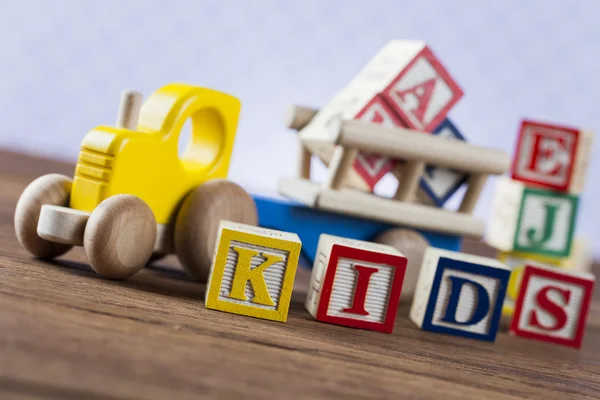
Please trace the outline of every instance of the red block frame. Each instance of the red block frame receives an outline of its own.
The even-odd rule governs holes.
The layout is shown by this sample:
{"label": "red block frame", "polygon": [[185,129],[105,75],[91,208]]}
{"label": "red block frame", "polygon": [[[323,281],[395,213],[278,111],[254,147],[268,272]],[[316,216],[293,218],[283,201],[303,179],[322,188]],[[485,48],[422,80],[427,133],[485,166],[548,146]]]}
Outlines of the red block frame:
{"label": "red block frame", "polygon": [[[516,146],[515,153],[511,167],[511,177],[516,180],[534,185],[539,187],[555,189],[555,190],[563,192],[567,191],[571,183],[577,149],[580,138],[580,130],[571,127],[528,120],[523,120],[520,125]],[[519,161],[522,155],[522,143],[526,126],[527,127],[536,127],[566,132],[571,134],[576,138],[573,142],[573,146],[569,154],[571,162],[567,170],[567,178],[565,183],[561,185],[549,183],[525,177],[517,170]]]}
{"label": "red block frame", "polygon": [[[425,46],[407,65],[385,89],[382,93],[385,99],[395,112],[409,128],[430,132],[432,131],[444,121],[449,111],[463,96],[464,92],[456,82],[449,74],[445,67],[441,63],[428,46]],[[437,72],[439,77],[450,87],[454,95],[452,98],[432,120],[428,125],[422,127],[418,127],[411,123],[410,118],[407,117],[403,110],[395,106],[395,102],[391,97],[389,93],[391,89],[399,80],[403,78],[406,74],[420,58],[425,58]]]}
{"label": "red block frame", "polygon": [[[392,333],[399,303],[401,291],[407,265],[407,258],[402,256],[380,253],[336,244],[332,246],[324,280],[322,286],[322,291],[316,315],[316,320],[328,323],[362,329],[372,330],[387,333]],[[355,260],[387,265],[394,267],[394,273],[392,279],[390,291],[388,295],[388,302],[384,322],[382,323],[366,321],[343,317],[327,315],[327,311],[331,297],[333,285],[339,259],[341,257]]]}
{"label": "red block frame", "polygon": [[[594,286],[594,281],[541,268],[531,265],[526,265],[523,271],[522,280],[518,297],[515,306],[515,311],[511,322],[510,333],[521,337],[538,340],[571,347],[580,348],[583,341],[584,332]],[[579,319],[572,339],[566,339],[560,338],[520,329],[519,324],[522,314],[522,310],[527,287],[532,276],[538,276],[573,284],[583,287],[584,293],[579,312]]]}

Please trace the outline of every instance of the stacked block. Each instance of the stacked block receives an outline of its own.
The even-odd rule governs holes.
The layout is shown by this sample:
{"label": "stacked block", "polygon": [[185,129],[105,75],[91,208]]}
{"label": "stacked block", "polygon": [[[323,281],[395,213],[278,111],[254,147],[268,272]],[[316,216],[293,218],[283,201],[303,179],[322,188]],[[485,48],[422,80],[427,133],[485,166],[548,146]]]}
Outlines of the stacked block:
{"label": "stacked block", "polygon": [[[463,95],[462,91],[424,41],[393,40],[387,43],[367,64],[346,87],[336,94],[332,100],[318,112],[308,125],[300,133],[300,137],[311,152],[325,160],[328,153],[313,142],[326,138],[334,139],[340,119],[358,119],[393,127],[406,127],[430,133],[443,122],[448,112]],[[394,167],[397,161],[370,154],[359,154],[354,165],[355,177],[361,183],[349,182],[350,185],[363,189],[372,190],[382,177]]]}
{"label": "stacked block", "polygon": [[510,269],[498,260],[429,247],[425,254],[410,312],[410,319],[423,330],[488,341],[495,341],[501,315],[503,303],[510,275]]}
{"label": "stacked block", "polygon": [[319,241],[317,255],[312,271],[310,287],[305,306],[311,315],[318,321],[351,327],[392,333],[396,316],[407,264],[407,258],[391,246],[321,234]]}
{"label": "stacked block", "polygon": [[210,271],[205,297],[206,308],[271,320],[285,322],[287,318],[294,280],[301,249],[301,241],[296,234],[225,221],[221,221],[218,232],[217,243]]}

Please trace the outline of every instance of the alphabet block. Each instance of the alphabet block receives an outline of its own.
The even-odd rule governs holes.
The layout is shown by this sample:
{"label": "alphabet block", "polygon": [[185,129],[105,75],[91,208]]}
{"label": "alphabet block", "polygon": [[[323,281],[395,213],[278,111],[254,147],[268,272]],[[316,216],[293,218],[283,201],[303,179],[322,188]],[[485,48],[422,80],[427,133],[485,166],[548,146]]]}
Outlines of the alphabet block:
{"label": "alphabet block", "polygon": [[388,333],[392,333],[408,259],[390,246],[322,234],[319,240],[317,254],[311,276],[311,284],[305,305],[310,314],[318,321],[351,327],[378,331]]}
{"label": "alphabet block", "polygon": [[[417,195],[422,202],[440,207],[454,194],[467,179],[468,175],[455,170],[434,166],[427,166],[420,183],[420,187]],[[452,140],[458,140],[465,141],[464,137],[452,122],[447,118],[434,130],[433,134]]]}
{"label": "alphabet block", "polygon": [[515,307],[515,311],[509,332],[514,335],[577,348],[581,347],[595,279],[593,274],[581,274],[534,264],[527,264],[523,272],[521,288]]}
{"label": "alphabet block", "polygon": [[296,270],[301,250],[301,242],[297,234],[267,229],[226,221],[221,221],[214,255],[206,290],[205,303],[207,308],[265,319],[286,322]]}
{"label": "alphabet block", "polygon": [[521,124],[512,171],[512,178],[533,185],[573,194],[580,194],[584,187],[589,158],[592,146],[593,132],[526,120]]}
{"label": "alphabet block", "polygon": [[[337,125],[341,119],[354,119],[362,117],[373,122],[407,127],[426,132],[430,132],[442,122],[449,111],[464,94],[424,41],[394,40],[387,43],[363,68],[347,86],[336,94],[333,99],[318,112],[305,128],[300,131],[300,137],[311,152],[322,158],[326,157],[319,143],[335,138]],[[368,163],[372,166],[359,172],[363,180],[372,189],[390,166],[387,160],[376,161],[372,156]]]}
{"label": "alphabet block", "polygon": [[499,260],[511,268],[511,274],[505,299],[503,309],[503,314],[509,316],[513,315],[515,305],[519,292],[522,280],[523,270],[528,262],[532,262],[567,271],[579,273],[587,273],[591,272],[593,262],[591,248],[587,242],[581,237],[576,237],[573,242],[573,247],[570,256],[565,258],[558,258],[546,257],[533,253],[505,252],[501,252],[498,257]]}
{"label": "alphabet block", "polygon": [[513,180],[507,177],[501,177],[497,182],[486,238],[488,244],[504,252],[509,252],[513,251],[531,253],[535,253],[549,257],[566,257],[570,255],[578,207],[578,197],[568,194],[527,187],[522,182]]}
{"label": "alphabet block", "polygon": [[506,290],[511,270],[499,260],[429,247],[425,254],[410,312],[410,319],[423,330],[494,342],[497,332]]}

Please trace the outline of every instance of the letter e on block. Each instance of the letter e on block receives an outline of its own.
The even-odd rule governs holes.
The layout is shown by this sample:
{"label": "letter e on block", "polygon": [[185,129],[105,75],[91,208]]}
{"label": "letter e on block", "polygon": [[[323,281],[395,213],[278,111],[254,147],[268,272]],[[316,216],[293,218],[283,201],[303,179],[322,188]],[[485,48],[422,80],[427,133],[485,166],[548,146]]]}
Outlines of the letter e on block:
{"label": "letter e on block", "polygon": [[427,331],[450,334],[479,340],[494,341],[496,336],[502,312],[502,308],[510,275],[510,268],[497,260],[429,247],[425,253],[410,313],[411,320],[422,329]]}
{"label": "letter e on block", "polygon": [[519,295],[516,302],[514,315],[509,332],[514,335],[577,348],[581,347],[595,279],[594,275],[586,273],[576,273],[540,265],[527,264],[524,269]]}
{"label": "letter e on block", "polygon": [[516,148],[516,152],[512,168],[512,178],[536,186],[574,194],[580,194],[584,187],[593,136],[592,131],[585,131],[572,128],[526,120],[522,122]]}
{"label": "letter e on block", "polygon": [[221,221],[218,233],[217,244],[206,289],[205,304],[207,308],[265,319],[286,322],[294,281],[301,248],[301,241],[296,234],[225,221]]}
{"label": "letter e on block", "polygon": [[321,234],[311,277],[311,283],[305,305],[310,314],[318,321],[362,329],[392,333],[398,306],[407,263],[407,258],[390,246]]}

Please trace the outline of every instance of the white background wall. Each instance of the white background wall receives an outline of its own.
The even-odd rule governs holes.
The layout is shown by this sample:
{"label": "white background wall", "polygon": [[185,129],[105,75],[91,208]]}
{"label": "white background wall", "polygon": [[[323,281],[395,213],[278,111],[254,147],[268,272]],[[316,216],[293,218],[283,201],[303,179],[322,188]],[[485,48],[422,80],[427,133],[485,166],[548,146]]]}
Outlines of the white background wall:
{"label": "white background wall", "polygon": [[[170,81],[184,81],[229,92],[242,99],[243,109],[229,177],[256,191],[272,192],[280,175],[293,175],[296,150],[294,135],[283,127],[283,115],[287,104],[324,105],[388,39],[425,39],[466,93],[449,115],[471,143],[502,148],[512,154],[519,121],[524,117],[600,130],[600,23],[600,0],[423,0],[415,1],[393,0],[244,0],[4,0],[0,2],[0,146],[74,161],[84,134],[97,124],[114,124],[121,89],[133,87],[146,95]],[[600,136],[594,145],[586,191],[582,197],[577,231],[595,244],[596,255],[600,255],[600,243],[595,239],[600,223],[600,212],[593,199],[600,193],[596,177],[600,168]],[[489,182],[476,213],[487,218],[494,182]]]}

